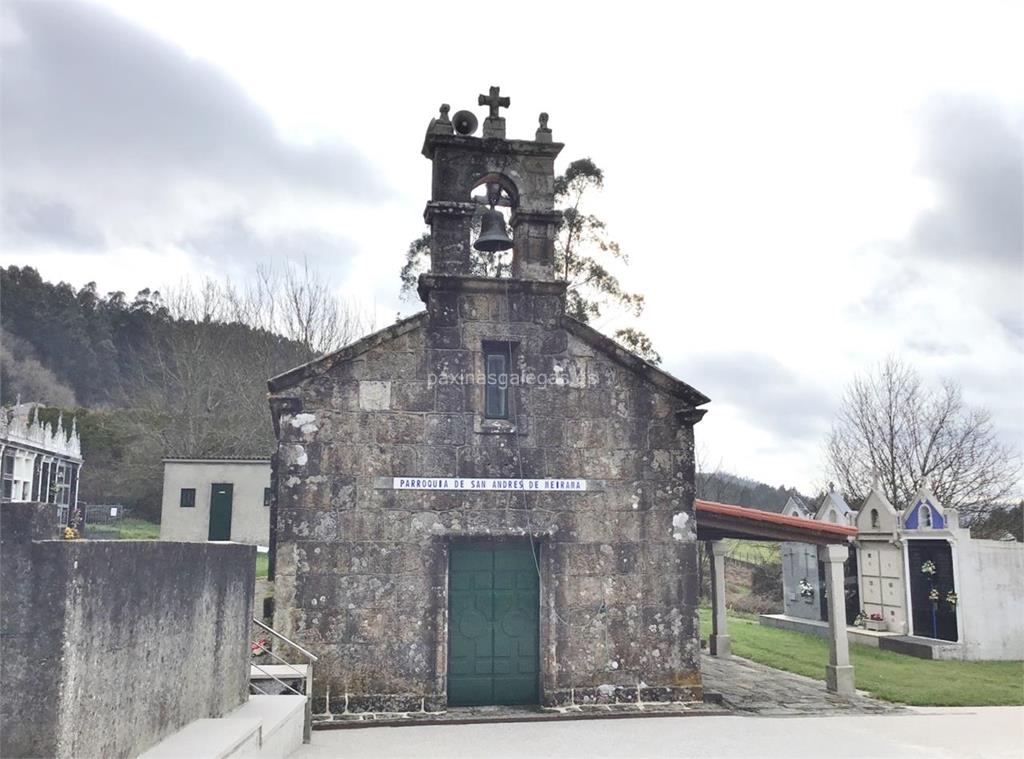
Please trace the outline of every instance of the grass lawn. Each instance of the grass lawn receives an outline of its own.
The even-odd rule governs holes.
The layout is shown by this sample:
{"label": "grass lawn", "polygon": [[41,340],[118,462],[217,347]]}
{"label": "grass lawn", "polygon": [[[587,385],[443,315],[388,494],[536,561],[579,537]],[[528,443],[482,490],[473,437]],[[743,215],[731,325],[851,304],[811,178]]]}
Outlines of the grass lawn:
{"label": "grass lawn", "polygon": [[269,558],[269,554],[256,552],[256,569],[255,573],[257,578],[267,578],[268,574]]}
{"label": "grass lawn", "polygon": [[127,518],[117,522],[89,524],[86,529],[86,535],[113,539],[150,540],[155,540],[159,538],[159,524],[136,518]]}
{"label": "grass lawn", "polygon": [[725,539],[729,556],[738,560],[756,564],[776,563],[780,561],[780,543],[752,541],[733,539]]}
{"label": "grass lawn", "polygon": [[[1024,705],[1024,662],[969,662],[925,660],[851,643],[850,650],[855,673],[856,687],[884,700],[920,706]],[[826,638],[762,626],[753,615],[730,615],[727,619],[733,654],[776,668],[823,680],[828,653]],[[711,633],[710,608],[702,607],[701,612],[701,635],[705,638]]]}

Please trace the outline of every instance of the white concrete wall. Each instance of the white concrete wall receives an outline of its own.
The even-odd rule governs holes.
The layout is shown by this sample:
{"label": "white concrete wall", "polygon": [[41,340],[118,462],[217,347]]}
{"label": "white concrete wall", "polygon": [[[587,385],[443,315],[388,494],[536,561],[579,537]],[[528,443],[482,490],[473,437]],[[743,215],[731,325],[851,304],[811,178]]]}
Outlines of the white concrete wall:
{"label": "white concrete wall", "polygon": [[[264,489],[270,487],[270,461],[229,461],[180,460],[165,461],[160,536],[160,540],[203,542],[208,540],[211,488],[214,483],[231,483],[233,487],[231,541],[269,546],[270,509],[264,506]],[[194,488],[196,492],[194,508],[181,508],[180,503],[180,491],[184,488]]]}
{"label": "white concrete wall", "polygon": [[963,621],[963,658],[974,660],[1024,660],[1024,543],[972,539],[960,541],[953,546],[958,558],[958,611]]}

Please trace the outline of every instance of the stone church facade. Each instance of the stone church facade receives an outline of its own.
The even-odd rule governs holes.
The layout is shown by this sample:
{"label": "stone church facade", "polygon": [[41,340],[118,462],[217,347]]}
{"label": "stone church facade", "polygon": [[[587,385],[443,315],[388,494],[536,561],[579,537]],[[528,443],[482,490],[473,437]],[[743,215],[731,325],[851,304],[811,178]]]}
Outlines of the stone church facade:
{"label": "stone church facade", "polygon": [[[708,398],[565,314],[566,286],[552,270],[559,214],[554,210],[554,161],[563,145],[553,142],[543,114],[535,140],[508,140],[494,103],[482,137],[456,132],[445,107],[428,129],[423,151],[433,164],[433,188],[424,216],[431,227],[431,268],[418,282],[426,310],[268,382],[278,444],[274,473],[275,628],[317,654],[314,710],[321,714],[438,711],[455,704],[528,703],[558,706],[576,703],[687,701],[701,698],[692,430]],[[478,186],[512,212],[512,278],[488,278],[471,275],[472,193]],[[488,382],[496,371],[505,381]]]}

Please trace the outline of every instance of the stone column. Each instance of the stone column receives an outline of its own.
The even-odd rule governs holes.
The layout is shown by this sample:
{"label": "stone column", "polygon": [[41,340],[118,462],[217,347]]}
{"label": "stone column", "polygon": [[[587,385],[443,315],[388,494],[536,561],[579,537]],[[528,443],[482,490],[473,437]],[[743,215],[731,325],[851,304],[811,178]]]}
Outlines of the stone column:
{"label": "stone column", "polygon": [[731,656],[731,639],[727,633],[725,569],[726,547],[723,541],[707,541],[706,545],[711,563],[712,624],[712,632],[709,642],[709,649],[712,656],[727,657]]}
{"label": "stone column", "polygon": [[559,211],[530,212],[517,210],[512,216],[511,221],[514,243],[512,266],[512,278],[548,281],[556,279],[558,274],[554,270],[554,261],[555,239],[561,216]]}
{"label": "stone column", "polygon": [[470,226],[476,206],[473,202],[431,201],[427,204],[424,214],[424,219],[431,227],[431,250],[430,254],[431,272],[448,275],[468,275],[470,271]]}
{"label": "stone column", "polygon": [[846,620],[844,574],[844,563],[848,557],[848,548],[846,544],[831,544],[819,547],[819,557],[825,564],[825,574],[829,621],[829,662],[826,668],[826,684],[829,691],[846,696],[851,696],[855,692],[853,667],[850,663]]}

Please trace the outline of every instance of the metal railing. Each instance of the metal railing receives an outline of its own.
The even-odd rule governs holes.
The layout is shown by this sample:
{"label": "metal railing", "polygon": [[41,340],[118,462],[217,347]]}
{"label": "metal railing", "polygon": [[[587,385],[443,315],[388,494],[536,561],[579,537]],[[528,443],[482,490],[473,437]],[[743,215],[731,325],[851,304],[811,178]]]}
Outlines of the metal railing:
{"label": "metal railing", "polygon": [[[296,651],[306,659],[304,673],[297,665],[290,663],[259,641],[252,644],[250,661],[251,667],[282,686],[284,691],[299,695],[304,695],[306,699],[303,735],[304,743],[309,743],[311,735],[312,715],[313,662],[318,661],[318,657],[254,617],[252,622],[260,628]],[[264,666],[256,661],[256,657],[265,653],[286,669],[282,674],[284,679],[267,670]],[[294,681],[296,679],[305,679],[304,694],[286,680]],[[264,695],[270,695],[256,684],[250,675],[250,688]],[[289,676],[288,671],[294,674],[294,678]]]}

